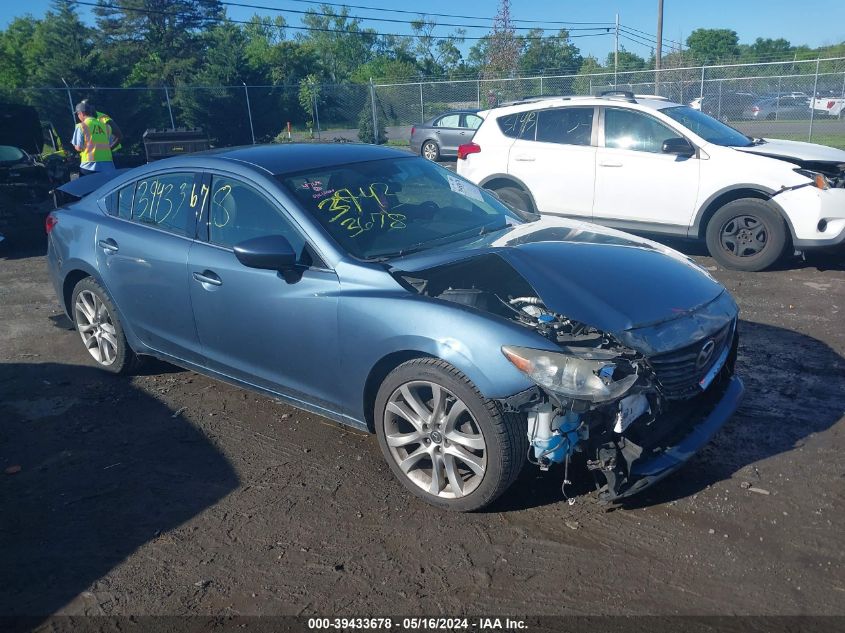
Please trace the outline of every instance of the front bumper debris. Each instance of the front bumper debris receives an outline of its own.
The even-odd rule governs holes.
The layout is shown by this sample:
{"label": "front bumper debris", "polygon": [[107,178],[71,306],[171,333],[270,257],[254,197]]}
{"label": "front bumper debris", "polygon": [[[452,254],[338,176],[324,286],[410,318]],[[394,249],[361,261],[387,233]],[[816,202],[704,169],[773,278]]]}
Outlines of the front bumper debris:
{"label": "front bumper debris", "polygon": [[681,439],[675,444],[665,448],[652,456],[647,456],[643,453],[631,463],[630,471],[624,482],[620,482],[614,489],[612,485],[600,499],[605,502],[617,501],[635,494],[654,484],[678,469],[706,444],[736,411],[743,397],[744,386],[739,376],[730,378],[721,398],[710,412],[701,420]]}

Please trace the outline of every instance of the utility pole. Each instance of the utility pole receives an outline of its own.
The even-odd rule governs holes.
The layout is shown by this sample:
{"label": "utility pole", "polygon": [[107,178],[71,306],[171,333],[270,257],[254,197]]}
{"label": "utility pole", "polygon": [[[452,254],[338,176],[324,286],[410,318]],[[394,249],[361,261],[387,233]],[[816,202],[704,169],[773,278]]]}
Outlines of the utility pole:
{"label": "utility pole", "polygon": [[617,88],[618,83],[617,79],[618,75],[618,65],[619,43],[619,15],[620,14],[616,13],[615,20],[615,43],[614,66],[614,88]]}
{"label": "utility pole", "polygon": [[663,22],[663,0],[658,0],[657,35],[656,33],[657,42],[655,64],[655,94],[659,94],[660,73],[662,61],[662,44]]}

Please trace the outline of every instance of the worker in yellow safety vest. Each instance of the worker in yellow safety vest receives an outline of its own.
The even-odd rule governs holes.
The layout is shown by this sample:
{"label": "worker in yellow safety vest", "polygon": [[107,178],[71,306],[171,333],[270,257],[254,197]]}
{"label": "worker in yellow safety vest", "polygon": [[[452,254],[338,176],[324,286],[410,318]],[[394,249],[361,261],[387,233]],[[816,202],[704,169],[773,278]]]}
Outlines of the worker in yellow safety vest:
{"label": "worker in yellow safety vest", "polygon": [[105,124],[96,117],[96,111],[90,103],[81,102],[74,108],[79,122],[75,128],[72,143],[75,148],[80,154],[80,177],[88,174],[115,170],[111,147],[111,131],[109,125]]}
{"label": "worker in yellow safety vest", "polygon": [[123,139],[123,135],[121,130],[115,121],[107,114],[96,110],[96,106],[87,99],[83,99],[81,103],[88,104],[95,113],[96,118],[104,124],[109,126],[111,130],[110,143],[111,141],[111,148],[113,153],[123,148],[122,147],[121,143]]}

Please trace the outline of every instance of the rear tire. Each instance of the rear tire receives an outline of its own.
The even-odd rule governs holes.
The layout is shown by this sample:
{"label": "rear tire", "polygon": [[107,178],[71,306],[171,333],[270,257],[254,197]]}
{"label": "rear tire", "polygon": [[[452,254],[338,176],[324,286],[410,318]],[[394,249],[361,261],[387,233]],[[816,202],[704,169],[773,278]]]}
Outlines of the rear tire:
{"label": "rear tire", "polygon": [[528,448],[525,423],[521,416],[504,412],[496,402],[483,397],[469,379],[445,361],[433,358],[420,358],[405,362],[390,373],[380,387],[375,403],[374,422],[380,448],[393,473],[409,491],[432,505],[449,510],[465,512],[479,509],[493,502],[513,483],[522,468]]}
{"label": "rear tire", "polygon": [[84,346],[100,368],[115,374],[127,374],[138,366],[139,360],[127,343],[115,306],[106,292],[92,277],[86,277],[78,282],[73,290],[71,304],[71,313],[75,327],[80,334]]}
{"label": "rear tire", "polygon": [[532,219],[537,213],[529,195],[525,192],[515,187],[502,187],[494,190],[495,194],[506,204],[513,209],[524,219]]}
{"label": "rear tire", "polygon": [[706,241],[708,250],[713,258],[725,268],[752,272],[761,271],[772,265],[781,258],[789,242],[787,226],[780,214],[769,206],[766,201],[752,198],[744,198],[727,203],[715,213],[708,223],[706,229]]}
{"label": "rear tire", "polygon": [[439,148],[436,142],[429,140],[424,142],[421,148],[421,155],[428,160],[433,161],[437,161],[440,159],[440,155]]}

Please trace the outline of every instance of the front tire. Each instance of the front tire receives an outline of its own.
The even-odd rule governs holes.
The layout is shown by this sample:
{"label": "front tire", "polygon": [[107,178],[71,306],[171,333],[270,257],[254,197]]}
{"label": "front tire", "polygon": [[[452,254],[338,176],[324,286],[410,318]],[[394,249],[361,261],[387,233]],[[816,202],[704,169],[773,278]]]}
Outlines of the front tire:
{"label": "front tire", "polygon": [[378,392],[374,413],[375,428],[381,450],[393,473],[409,491],[429,503],[448,510],[467,512],[480,509],[498,498],[515,480],[524,462],[527,449],[525,425],[519,416],[504,412],[496,402],[484,398],[466,376],[444,361],[431,358],[420,358],[403,363],[386,377]]}
{"label": "front tire", "polygon": [[86,277],[77,283],[72,294],[71,311],[75,327],[79,333],[84,346],[100,368],[115,374],[128,373],[138,365],[138,359],[127,343],[121,323],[117,315],[117,310],[105,290],[91,277]]}
{"label": "front tire", "polygon": [[782,217],[763,200],[750,198],[729,202],[716,212],[707,224],[706,233],[707,248],[713,258],[725,268],[753,272],[762,271],[775,263],[783,254],[788,243],[787,227]]}
{"label": "front tire", "polygon": [[428,160],[433,161],[438,161],[440,157],[439,146],[433,141],[429,140],[424,142],[421,148],[421,155]]}

